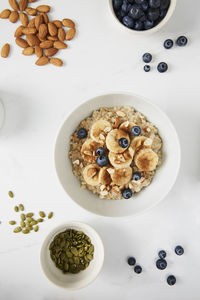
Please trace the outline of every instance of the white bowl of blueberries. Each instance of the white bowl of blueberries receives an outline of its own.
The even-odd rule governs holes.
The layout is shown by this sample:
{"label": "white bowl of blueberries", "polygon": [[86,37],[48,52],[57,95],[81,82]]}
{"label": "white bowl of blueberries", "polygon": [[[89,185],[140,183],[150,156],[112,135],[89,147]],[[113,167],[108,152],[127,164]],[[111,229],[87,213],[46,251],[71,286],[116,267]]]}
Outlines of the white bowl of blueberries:
{"label": "white bowl of blueberries", "polygon": [[177,0],[109,0],[110,9],[117,23],[123,28],[123,27],[133,33],[146,34],[152,33],[157,31],[166,24],[173,14],[176,6]]}

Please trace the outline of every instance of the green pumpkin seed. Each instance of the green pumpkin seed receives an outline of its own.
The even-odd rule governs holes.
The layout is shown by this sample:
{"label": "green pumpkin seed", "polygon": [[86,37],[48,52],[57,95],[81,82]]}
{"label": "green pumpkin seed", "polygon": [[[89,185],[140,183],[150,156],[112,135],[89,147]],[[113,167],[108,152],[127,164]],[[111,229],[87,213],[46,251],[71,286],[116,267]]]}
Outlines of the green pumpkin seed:
{"label": "green pumpkin seed", "polygon": [[20,224],[21,227],[24,228],[25,228],[26,225],[24,221],[21,221]]}
{"label": "green pumpkin seed", "polygon": [[32,232],[33,228],[32,226],[28,226],[27,228],[30,232],[31,230]]}
{"label": "green pumpkin seed", "polygon": [[30,217],[29,217],[25,220],[30,223],[34,220]]}
{"label": "green pumpkin seed", "polygon": [[41,212],[40,210],[39,215],[41,218],[45,218],[46,214],[42,211]]}
{"label": "green pumpkin seed", "polygon": [[15,206],[14,209],[15,212],[18,212],[19,210],[18,206]]}
{"label": "green pumpkin seed", "polygon": [[18,233],[22,231],[22,228],[20,227],[16,227],[13,231],[14,233]]}
{"label": "green pumpkin seed", "polygon": [[16,223],[16,221],[12,220],[10,221],[9,222],[10,225],[15,225]]}
{"label": "green pumpkin seed", "polygon": [[19,204],[19,209],[22,211],[24,211],[24,207],[23,204]]}
{"label": "green pumpkin seed", "polygon": [[10,198],[13,198],[14,196],[13,192],[11,191],[9,191],[8,194]]}
{"label": "green pumpkin seed", "polygon": [[43,222],[45,220],[41,218],[40,218],[36,220],[38,221],[36,222]]}
{"label": "green pumpkin seed", "polygon": [[30,225],[33,226],[38,224],[38,222],[34,220],[32,221],[31,221]]}
{"label": "green pumpkin seed", "polygon": [[26,220],[26,218],[25,214],[22,213],[21,216],[21,220],[24,221]]}
{"label": "green pumpkin seed", "polygon": [[22,232],[23,234],[27,234],[31,231],[27,228],[23,230]]}
{"label": "green pumpkin seed", "polygon": [[34,227],[34,231],[37,232],[39,230],[39,226],[38,225]]}
{"label": "green pumpkin seed", "polygon": [[53,212],[50,212],[48,215],[48,219],[51,219],[53,216]]}
{"label": "green pumpkin seed", "polygon": [[32,213],[28,213],[27,212],[26,217],[30,217],[30,218],[35,214],[31,212]]}

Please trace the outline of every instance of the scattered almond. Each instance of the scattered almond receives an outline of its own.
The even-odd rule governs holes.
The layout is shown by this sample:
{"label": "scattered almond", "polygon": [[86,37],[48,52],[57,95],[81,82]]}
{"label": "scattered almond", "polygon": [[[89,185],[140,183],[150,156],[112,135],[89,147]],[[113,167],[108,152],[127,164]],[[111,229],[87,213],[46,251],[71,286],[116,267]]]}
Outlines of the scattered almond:
{"label": "scattered almond", "polygon": [[1,52],[1,57],[6,58],[8,57],[10,50],[10,45],[7,43],[2,47]]}
{"label": "scattered almond", "polygon": [[24,10],[26,11],[28,15],[33,16],[37,15],[37,10],[33,8],[29,7],[28,7]]}
{"label": "scattered almond", "polygon": [[0,14],[0,18],[5,19],[9,18],[10,14],[11,14],[11,10],[7,9],[3,10]]}
{"label": "scattered almond", "polygon": [[35,26],[35,18],[32,18],[29,22],[28,27],[30,28],[34,28]]}
{"label": "scattered almond", "polygon": [[28,0],[19,0],[19,7],[20,11],[23,11],[27,8],[28,4]]}
{"label": "scattered almond", "polygon": [[58,49],[61,50],[59,49],[63,49],[67,48],[67,44],[64,43],[60,41],[55,41],[54,44],[54,48]]}
{"label": "scattered almond", "polygon": [[38,31],[40,26],[43,22],[43,16],[40,14],[36,16],[35,19],[35,26]]}
{"label": "scattered almond", "polygon": [[55,24],[57,28],[62,28],[62,22],[59,20],[55,20],[51,22]]}
{"label": "scattered almond", "polygon": [[45,13],[41,13],[42,17],[43,15],[43,19],[46,25],[47,24],[49,23],[49,19],[47,14]]}
{"label": "scattered almond", "polygon": [[53,44],[53,41],[46,40],[46,41],[40,43],[40,47],[43,49],[45,49],[52,48]]}
{"label": "scattered almond", "polygon": [[50,61],[50,63],[56,66],[60,66],[59,67],[63,65],[63,61],[61,59],[57,58],[51,58]]}
{"label": "scattered almond", "polygon": [[22,38],[18,37],[19,38],[15,38],[17,39],[15,40],[17,45],[22,48],[27,48],[28,46],[28,45],[27,41]]}
{"label": "scattered almond", "polygon": [[24,13],[21,12],[19,16],[21,22],[24,27],[27,27],[29,23],[29,21],[28,16]]}
{"label": "scattered almond", "polygon": [[75,23],[70,19],[63,19],[62,22],[63,26],[71,28],[75,28]]}
{"label": "scattered almond", "polygon": [[37,32],[36,28],[26,27],[28,28],[24,28],[22,32],[24,32],[22,33],[26,35],[29,34],[35,34]]}
{"label": "scattered almond", "polygon": [[25,27],[21,25],[21,26],[18,27],[15,32],[14,36],[17,37],[21,37],[23,34],[23,30]]}
{"label": "scattered almond", "polygon": [[50,11],[50,6],[46,5],[41,5],[36,8],[37,10],[38,11],[42,13],[46,13]]}
{"label": "scattered almond", "polygon": [[36,0],[28,0],[28,3],[32,3],[38,1]]}
{"label": "scattered almond", "polygon": [[45,41],[46,40],[46,36],[45,38],[41,38],[39,35],[39,33],[36,34],[36,35],[40,41],[41,42]]}
{"label": "scattered almond", "polygon": [[72,28],[67,31],[65,39],[68,40],[72,40],[76,34],[76,29],[74,28]]}
{"label": "scattered almond", "polygon": [[13,23],[16,23],[18,21],[19,17],[19,13],[16,11],[12,11],[9,17],[9,21]]}
{"label": "scattered almond", "polygon": [[47,36],[48,30],[47,25],[45,24],[41,24],[39,27],[39,37],[44,38]]}
{"label": "scattered almond", "polygon": [[58,39],[55,35],[55,37],[49,35],[48,34],[47,39],[53,41],[58,41]]}
{"label": "scattered almond", "polygon": [[43,55],[43,49],[36,45],[35,48],[35,53],[38,58],[42,57]]}
{"label": "scattered almond", "polygon": [[19,8],[18,4],[16,0],[9,0],[9,3],[12,8],[16,11],[20,10],[19,9]]}
{"label": "scattered almond", "polygon": [[48,48],[50,49],[45,49],[44,53],[46,57],[47,56],[51,56],[55,55],[58,51],[58,49],[54,48]]}
{"label": "scattered almond", "polygon": [[23,54],[27,56],[32,55],[34,52],[34,48],[32,47],[28,47],[26,48],[22,51],[22,55]]}
{"label": "scattered almond", "polygon": [[40,41],[36,35],[30,34],[28,35],[26,35],[26,39],[28,43],[28,45],[32,47],[38,45],[39,47]]}
{"label": "scattered almond", "polygon": [[35,63],[35,64],[39,66],[43,66],[47,64],[48,64],[49,60],[48,57],[44,56],[42,56],[42,57],[38,59]]}
{"label": "scattered almond", "polygon": [[66,34],[64,29],[63,28],[59,28],[58,31],[58,39],[62,42],[64,42]]}
{"label": "scattered almond", "polygon": [[48,24],[48,30],[50,35],[52,36],[56,36],[58,32],[58,30],[55,24],[50,22]]}

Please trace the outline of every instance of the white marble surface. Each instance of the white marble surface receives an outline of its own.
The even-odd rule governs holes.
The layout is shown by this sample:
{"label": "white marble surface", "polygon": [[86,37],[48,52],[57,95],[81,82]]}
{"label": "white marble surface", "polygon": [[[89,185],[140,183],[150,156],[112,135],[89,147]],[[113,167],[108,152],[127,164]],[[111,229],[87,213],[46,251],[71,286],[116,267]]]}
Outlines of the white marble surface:
{"label": "white marble surface", "polygon": [[[75,19],[78,25],[78,34],[76,39],[70,43],[70,48],[58,55],[65,60],[65,66],[61,69],[50,66],[39,68],[34,65],[35,57],[25,57],[21,55],[21,49],[15,46],[13,35],[16,25],[0,19],[1,45],[7,42],[11,43],[12,47],[10,58],[6,60],[0,59],[0,97],[3,101],[6,109],[6,120],[0,135],[0,300],[7,300],[67,300],[133,299],[166,300],[199,300],[200,288],[199,284],[200,268],[199,254],[200,250],[200,173],[199,169],[200,137],[199,133],[200,123],[199,77],[200,61],[200,21],[199,16],[200,4],[198,0],[179,0],[175,14],[163,30],[147,38],[135,36],[119,31],[109,13],[107,0],[56,0],[47,2],[54,7],[52,12],[53,18],[69,17]],[[147,213],[136,218],[128,218],[116,219],[100,217],[86,212],[68,198],[59,183],[55,173],[53,157],[55,138],[62,121],[72,109],[87,99],[99,94],[117,90],[130,91],[144,96],[161,107],[173,121],[179,135],[182,149],[182,161],[179,177],[172,191],[160,205]],[[79,220],[89,223],[101,234],[105,247],[105,262],[102,272],[93,284],[81,291],[69,292],[55,287],[45,278],[40,268],[39,255],[41,243],[51,228],[66,220]],[[13,206],[21,201],[29,211],[50,210],[55,211],[55,217],[50,221],[43,223],[38,233],[25,236],[12,234],[12,230],[7,221],[14,218]],[[168,51],[163,49],[162,44],[165,38],[175,38],[181,34],[186,34],[190,40],[186,48],[175,47]],[[164,271],[158,271],[154,264],[157,251],[162,248],[167,250],[169,267]],[[141,55],[149,50],[154,57],[152,73],[145,74],[142,69]],[[130,254],[134,255],[145,271],[138,277],[126,264],[125,259]],[[164,60],[169,63],[169,71],[165,74],[160,74],[155,70],[157,62]],[[169,287],[165,282],[166,276],[171,273],[177,276],[177,286]],[[173,249],[176,244],[182,244],[185,249],[185,255],[181,257],[174,256]],[[14,201],[8,198],[7,193],[11,188],[16,194]],[[0,0],[0,10],[7,7],[7,0]]]}

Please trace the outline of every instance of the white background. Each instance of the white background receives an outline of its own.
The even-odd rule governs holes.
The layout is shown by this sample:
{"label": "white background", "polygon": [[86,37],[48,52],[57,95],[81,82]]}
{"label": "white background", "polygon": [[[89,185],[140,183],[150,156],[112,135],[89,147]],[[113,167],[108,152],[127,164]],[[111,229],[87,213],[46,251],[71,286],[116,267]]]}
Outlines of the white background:
{"label": "white background", "polygon": [[[8,42],[12,45],[9,59],[0,59],[0,97],[3,101],[6,109],[6,121],[0,134],[0,300],[7,300],[92,300],[111,299],[122,300],[138,299],[161,300],[199,300],[200,288],[199,282],[200,270],[200,170],[200,115],[199,83],[200,61],[200,2],[196,0],[179,0],[174,16],[160,32],[148,37],[139,37],[120,30],[110,15],[107,0],[49,0],[47,4],[52,5],[52,19],[68,17],[76,21],[78,32],[77,38],[69,43],[69,48],[59,53],[66,65],[62,68],[57,68],[51,65],[44,67],[34,66],[35,57],[25,57],[21,55],[21,49],[15,45],[13,34],[18,25],[5,20],[0,20],[0,46]],[[130,217],[118,219],[106,218],[94,215],[85,211],[68,198],[59,183],[55,171],[53,157],[55,138],[59,127],[71,110],[84,101],[99,94],[118,90],[132,92],[144,96],[161,107],[169,116],[173,122],[179,135],[182,149],[182,162],[178,180],[170,193],[161,204],[147,213],[135,218]],[[46,279],[40,268],[39,256],[41,243],[48,232],[58,224],[72,219],[83,221],[93,226],[101,234],[105,248],[105,263],[101,273],[94,283],[80,291],[70,292],[57,288]],[[8,221],[16,217],[12,207],[20,202],[24,203],[27,211],[52,210],[56,213],[53,219],[42,224],[38,233],[29,235],[14,235]],[[184,48],[175,47],[166,51],[161,44],[167,38],[175,38],[184,33],[189,39],[188,45]],[[156,270],[155,261],[158,249],[167,249],[169,267],[164,271]],[[134,255],[145,271],[140,275],[136,275],[126,263],[126,255]],[[153,55],[152,69],[151,73],[144,73],[141,58],[142,54],[148,51]],[[169,71],[165,74],[159,74],[156,70],[156,66],[159,61],[166,61],[169,65]],[[169,273],[177,276],[177,286],[170,287],[166,283],[166,278]],[[178,243],[185,247],[185,255],[179,257],[174,254],[173,249]],[[8,7],[7,0],[0,0],[0,11]],[[8,199],[7,192],[11,189],[15,194],[15,200]],[[40,5],[46,3],[39,0]]]}

